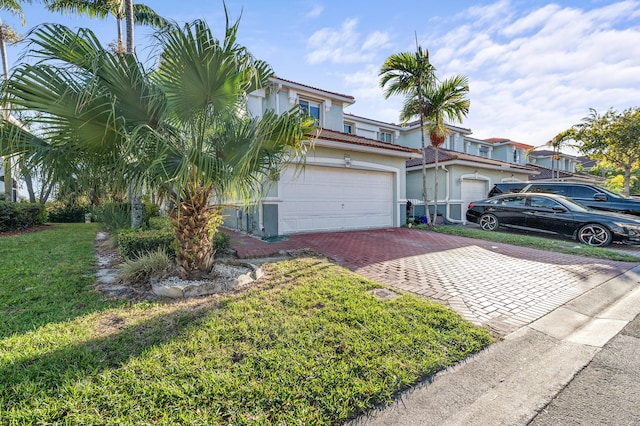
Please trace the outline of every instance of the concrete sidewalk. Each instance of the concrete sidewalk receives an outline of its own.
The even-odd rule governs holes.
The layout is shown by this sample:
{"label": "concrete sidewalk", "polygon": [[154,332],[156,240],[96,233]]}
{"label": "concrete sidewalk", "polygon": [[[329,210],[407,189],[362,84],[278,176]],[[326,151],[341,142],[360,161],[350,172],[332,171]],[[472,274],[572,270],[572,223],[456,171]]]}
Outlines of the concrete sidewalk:
{"label": "concrete sidewalk", "polygon": [[565,398],[555,405],[548,404],[604,349],[608,359],[617,359],[616,350],[622,353],[628,358],[627,370],[634,373],[613,375],[606,380],[611,389],[623,389],[630,374],[637,376],[634,366],[638,366],[638,338],[619,338],[616,345],[604,346],[640,314],[640,265],[597,286],[539,319],[513,333],[465,362],[436,376],[431,383],[425,383],[405,393],[394,405],[354,420],[351,425],[526,425],[543,412],[532,424],[640,424],[640,418],[635,414],[640,403],[640,393],[626,393],[622,423],[603,421],[611,411],[616,411],[615,401],[599,393],[598,389],[583,389],[578,391],[593,410],[601,413],[600,421],[588,416],[577,422],[568,411],[574,410],[575,399]]}

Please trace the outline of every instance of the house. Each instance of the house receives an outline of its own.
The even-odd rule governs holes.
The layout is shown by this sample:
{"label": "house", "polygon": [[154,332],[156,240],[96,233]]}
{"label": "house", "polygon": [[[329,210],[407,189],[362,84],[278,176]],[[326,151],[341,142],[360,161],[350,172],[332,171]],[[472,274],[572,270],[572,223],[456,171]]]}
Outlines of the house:
{"label": "house", "polygon": [[332,231],[390,227],[398,227],[406,222],[406,182],[405,165],[407,160],[419,157],[421,152],[413,148],[393,143],[387,134],[357,133],[354,128],[349,129],[344,118],[344,108],[356,102],[353,97],[274,77],[269,88],[251,93],[248,98],[248,110],[255,116],[259,116],[270,108],[281,114],[298,104],[316,118],[320,129],[307,156],[303,167],[287,166],[281,171],[276,182],[265,182],[265,196],[250,207],[237,205],[237,209],[226,211],[225,226],[266,237],[306,232]]}
{"label": "house", "polygon": [[[481,140],[471,137],[471,130],[457,126],[447,125],[448,134],[439,152],[438,181],[438,214],[446,223],[465,222],[465,213],[469,202],[485,198],[495,182],[527,181],[530,175],[538,173],[527,165],[526,153],[532,146],[504,139]],[[377,138],[392,143],[420,150],[422,145],[419,120],[402,125],[386,123],[349,114],[344,114],[345,129],[357,135]],[[425,214],[422,179],[422,156],[407,161],[406,168],[407,191],[406,196],[411,203],[411,209],[408,214],[419,217]],[[435,166],[435,150],[430,147],[429,136],[425,134],[427,195],[430,201],[430,213],[434,214]]]}

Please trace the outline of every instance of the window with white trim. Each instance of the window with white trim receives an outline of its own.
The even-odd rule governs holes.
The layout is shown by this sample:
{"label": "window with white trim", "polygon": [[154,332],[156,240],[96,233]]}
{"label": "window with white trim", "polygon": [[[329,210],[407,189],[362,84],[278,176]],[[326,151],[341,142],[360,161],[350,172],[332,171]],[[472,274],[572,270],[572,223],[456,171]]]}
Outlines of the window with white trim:
{"label": "window with white trim", "polygon": [[303,99],[300,99],[298,102],[303,111],[316,118],[316,125],[320,125],[321,121],[321,104],[315,101]]}
{"label": "window with white trim", "polygon": [[379,132],[379,136],[378,138],[380,141],[392,143],[393,141],[393,136],[391,132],[387,131],[381,131]]}
{"label": "window with white trim", "polygon": [[344,124],[344,128],[343,132],[349,134],[354,134],[354,125],[351,123],[345,122]]}

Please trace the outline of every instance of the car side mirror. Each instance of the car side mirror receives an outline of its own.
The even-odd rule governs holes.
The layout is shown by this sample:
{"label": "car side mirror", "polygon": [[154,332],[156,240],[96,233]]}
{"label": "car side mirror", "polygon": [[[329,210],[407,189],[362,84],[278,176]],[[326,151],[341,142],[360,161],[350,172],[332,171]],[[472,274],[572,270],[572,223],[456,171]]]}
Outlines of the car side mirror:
{"label": "car side mirror", "polygon": [[603,193],[596,193],[595,195],[594,193],[593,199],[596,201],[607,201],[607,195]]}
{"label": "car side mirror", "polygon": [[554,213],[563,213],[567,212],[567,209],[563,208],[565,207],[557,206],[553,206],[552,209]]}

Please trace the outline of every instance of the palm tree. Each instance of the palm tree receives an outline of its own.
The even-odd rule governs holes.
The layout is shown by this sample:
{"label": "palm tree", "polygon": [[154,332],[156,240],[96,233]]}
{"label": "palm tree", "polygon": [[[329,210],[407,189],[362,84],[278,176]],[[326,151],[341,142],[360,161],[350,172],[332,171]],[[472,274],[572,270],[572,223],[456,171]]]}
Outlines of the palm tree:
{"label": "palm tree", "polygon": [[[167,26],[167,21],[159,15],[151,8],[142,4],[133,4],[132,0],[45,0],[48,9],[53,12],[70,13],[74,13],[91,17],[97,17],[103,19],[110,15],[114,16],[116,20],[117,30],[117,40],[115,50],[120,53],[133,51],[133,23],[151,26],[157,28],[161,28]],[[125,19],[127,39],[127,49],[123,41],[122,23]]]}
{"label": "palm tree", "polygon": [[[387,99],[393,95],[405,95],[408,102],[414,102],[419,107],[414,114],[418,115],[420,123],[422,158],[422,175],[423,199],[427,224],[431,225],[431,220],[428,205],[425,140],[424,133],[424,126],[428,105],[424,96],[425,91],[433,86],[436,82],[435,73],[435,67],[430,63],[428,50],[424,50],[418,45],[416,52],[405,52],[394,54],[386,59],[378,75],[381,77],[380,84],[383,89],[386,85],[385,95]],[[407,117],[401,117],[401,120],[406,121]]]}
{"label": "palm tree", "polygon": [[228,18],[224,40],[215,39],[206,23],[199,21],[180,27],[172,24],[157,35],[162,50],[157,70],[146,71],[134,55],[118,55],[104,49],[90,30],[84,29],[76,33],[61,25],[45,25],[35,30],[31,41],[37,61],[20,65],[9,83],[8,90],[19,108],[40,112],[44,141],[54,141],[58,145],[42,144],[41,140],[15,137],[18,147],[41,153],[40,158],[47,166],[63,172],[80,174],[87,168],[98,165],[111,171],[110,176],[121,177],[114,182],[124,188],[131,181],[169,189],[175,205],[172,215],[178,246],[177,260],[181,277],[196,278],[211,272],[214,254],[211,239],[220,221],[219,211],[210,205],[210,198],[223,199],[238,189],[247,197],[259,190],[264,179],[274,175],[286,161],[299,155],[305,146],[305,134],[312,130],[312,122],[298,108],[279,116],[269,112],[260,118],[250,118],[245,105],[246,94],[267,86],[272,70],[267,64],[256,59],[235,41],[239,22],[230,26]]}
{"label": "palm tree", "polygon": [[[7,42],[13,43],[21,40],[21,36],[11,27],[5,24],[0,19],[0,53],[2,61],[4,81],[7,81],[9,77],[9,69],[7,57],[6,46]],[[23,27],[26,23],[21,4],[26,3],[31,3],[31,0],[15,1],[17,0],[3,0],[0,4],[0,10],[8,12],[21,18]],[[5,156],[3,163],[4,173],[5,200],[9,201],[13,200],[13,183],[11,169],[11,161],[9,156]],[[2,108],[2,119],[5,121],[10,118],[10,108]]]}
{"label": "palm tree", "polygon": [[446,139],[447,131],[445,124],[445,120],[461,123],[463,119],[469,113],[470,102],[467,97],[469,90],[468,78],[463,75],[456,75],[442,81],[438,81],[432,85],[423,87],[422,103],[415,99],[408,99],[405,103],[401,112],[401,119],[407,120],[421,112],[428,121],[429,136],[431,144],[434,149],[435,163],[434,188],[434,210],[437,216],[438,206],[438,183],[439,149]]}

